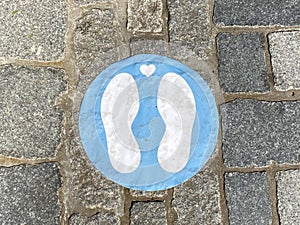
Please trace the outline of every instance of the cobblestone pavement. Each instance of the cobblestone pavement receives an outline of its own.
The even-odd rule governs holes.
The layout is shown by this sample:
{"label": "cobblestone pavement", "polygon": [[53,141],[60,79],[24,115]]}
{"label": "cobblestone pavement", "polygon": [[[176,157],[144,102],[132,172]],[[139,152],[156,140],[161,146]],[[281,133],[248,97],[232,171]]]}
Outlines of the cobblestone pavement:
{"label": "cobblestone pavement", "polygon": [[[298,225],[300,220],[300,16],[300,0],[294,0],[197,0],[114,0],[34,0],[30,1],[2,0],[0,4],[0,197],[0,224],[63,224],[67,225],[100,224],[179,224],[258,224],[276,224]],[[156,192],[143,192],[130,190],[119,186],[104,178],[89,162],[80,143],[77,124],[78,108],[87,86],[96,75],[109,64],[138,53],[153,53],[169,56],[182,62],[205,75],[197,61],[189,60],[191,55],[209,65],[213,73],[206,77],[212,87],[221,87],[214,90],[220,113],[220,138],[214,155],[206,167],[190,180],[172,189]],[[172,49],[172,45],[181,46]]]}

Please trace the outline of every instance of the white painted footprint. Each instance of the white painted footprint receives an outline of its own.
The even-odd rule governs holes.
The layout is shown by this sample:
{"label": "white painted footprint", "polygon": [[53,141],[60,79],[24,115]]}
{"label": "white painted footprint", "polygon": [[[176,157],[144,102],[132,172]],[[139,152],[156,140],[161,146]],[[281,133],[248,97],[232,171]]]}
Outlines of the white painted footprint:
{"label": "white painted footprint", "polygon": [[103,94],[101,105],[101,115],[106,135],[109,159],[114,169],[121,173],[130,173],[137,169],[139,165],[141,157],[140,150],[131,129],[131,125],[139,110],[139,96],[137,87],[135,81],[131,75],[127,73],[122,73],[117,75],[111,80]]}
{"label": "white painted footprint", "polygon": [[196,103],[191,89],[184,79],[176,73],[166,73],[162,79],[158,91],[157,105],[159,113],[160,113],[166,125],[166,130],[158,149],[158,161],[163,169],[169,172],[176,173],[183,169],[188,161],[190,153],[191,139],[192,131],[195,119],[196,111]]}

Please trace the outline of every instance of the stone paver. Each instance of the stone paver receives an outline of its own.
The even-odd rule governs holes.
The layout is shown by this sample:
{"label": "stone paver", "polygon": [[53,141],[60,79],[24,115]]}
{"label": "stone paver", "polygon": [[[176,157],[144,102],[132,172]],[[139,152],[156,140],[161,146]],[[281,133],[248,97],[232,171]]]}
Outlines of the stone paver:
{"label": "stone paver", "polygon": [[16,0],[2,0],[0,3],[0,53],[0,57],[4,57],[8,58],[10,57],[41,60],[58,60],[63,57],[64,45],[64,39],[66,28],[66,3],[62,0],[55,0],[51,1],[45,0],[20,1]]}
{"label": "stone paver", "polygon": [[187,47],[191,49],[201,57],[205,59],[206,54],[203,50],[209,47],[210,39],[210,31],[211,33],[209,18],[209,4],[207,0],[188,0],[184,1],[176,0],[168,0],[169,20],[169,33],[171,42],[178,42]]}
{"label": "stone paver", "polygon": [[139,224],[148,225],[154,225],[152,224],[159,225],[167,225],[165,206],[163,202],[133,202],[132,208],[131,211],[131,225],[141,225]]}
{"label": "stone paver", "polygon": [[272,33],[269,35],[270,49],[273,71],[275,79],[275,88],[279,90],[284,91],[291,89],[300,89],[300,43],[300,31],[296,31],[292,32],[284,32]]}
{"label": "stone paver", "polygon": [[101,212],[94,215],[90,217],[86,217],[79,215],[81,214],[75,214],[70,217],[68,225],[100,225],[105,224],[118,225],[120,224],[120,220],[114,213],[102,211]]}
{"label": "stone paver", "polygon": [[65,74],[63,70],[43,67],[39,68],[8,65],[0,66],[0,100],[1,104],[0,111],[0,119],[1,123],[0,130],[0,154],[16,157],[36,158],[41,157],[50,157],[55,156],[56,149],[60,141],[62,114],[59,110],[55,108],[55,101],[59,96],[59,94],[65,90],[66,84],[63,78]]}
{"label": "stone paver", "polygon": [[110,211],[119,212],[121,209],[123,201],[121,187],[103,177],[100,173],[92,164],[89,160],[81,143],[80,136],[79,138],[78,123],[79,111],[81,103],[81,97],[85,92],[91,81],[104,69],[109,65],[117,61],[118,59],[118,51],[109,51],[109,53],[104,55],[93,64],[89,74],[85,73],[80,76],[80,81],[77,87],[77,97],[74,99],[72,112],[74,136],[73,136],[67,153],[69,160],[69,175],[67,179],[68,186],[67,190],[71,190],[68,203],[72,207],[79,205],[85,208],[98,208]]}
{"label": "stone paver", "polygon": [[300,2],[296,0],[274,0],[270,1],[264,0],[265,1],[257,0],[244,1],[242,0],[215,0],[214,18],[214,22],[221,25],[231,26],[234,25],[246,26],[261,25],[288,25],[286,26],[299,25],[300,23],[300,13],[299,15]]}
{"label": "stone paver", "polygon": [[254,165],[259,166],[263,166],[267,165],[271,162],[275,162],[279,164],[295,164],[300,162],[300,101],[290,102],[286,101],[280,102],[269,102],[253,100],[237,100],[221,106],[221,110],[223,131],[223,148],[225,165],[231,167],[246,167]]}
{"label": "stone paver", "polygon": [[272,220],[271,217],[271,206],[270,199],[268,193],[268,189],[267,178],[265,173],[229,173],[225,175],[225,188],[228,210],[229,208],[229,220],[231,225],[251,224],[260,225],[270,225]]}
{"label": "stone paver", "polygon": [[115,47],[116,30],[115,23],[115,17],[114,13],[112,9],[100,10],[102,9],[92,9],[84,14],[83,17],[76,21],[75,38],[75,52],[77,61],[77,65],[81,71],[85,70],[93,63],[94,59],[100,55],[104,52],[109,50]]}
{"label": "stone paver", "polygon": [[15,224],[28,224],[32,225],[49,224],[60,224],[60,208],[58,204],[58,200],[57,191],[60,186],[60,178],[58,168],[56,164],[50,163],[33,166],[19,166],[7,168],[0,167],[0,191],[1,195],[0,208],[0,224],[6,224],[10,225]]}
{"label": "stone paver", "polygon": [[144,32],[147,33],[157,33],[162,32],[163,28],[163,4],[162,0],[149,0],[143,1],[129,0],[128,3],[128,19],[127,28],[134,33]]}
{"label": "stone paver", "polygon": [[276,177],[277,182],[278,202],[278,207],[280,219],[280,223],[283,225],[295,225],[299,224],[300,218],[300,169],[295,171],[287,171],[279,172]]}
{"label": "stone paver", "polygon": [[103,3],[112,3],[115,1],[113,0],[74,0],[75,3],[79,5],[86,5],[90,4]]}
{"label": "stone paver", "polygon": [[69,196],[69,200],[73,205],[72,201],[87,208],[101,208],[107,210],[117,211],[119,209],[122,202],[121,194],[121,190],[120,186],[108,180],[101,175],[91,164],[89,160],[86,156],[83,149],[79,143],[74,140],[71,144],[69,152],[69,156],[71,173],[68,177],[69,189],[72,196]]}
{"label": "stone paver", "polygon": [[262,36],[258,34],[249,34],[245,33],[239,35],[224,33],[218,35],[217,41],[219,60],[219,78],[221,86],[225,92],[265,92],[269,90],[269,77],[267,73]]}
{"label": "stone paver", "polygon": [[207,170],[197,174],[187,182],[179,186],[174,188],[174,199],[172,203],[173,207],[177,213],[178,217],[174,224],[179,225],[202,224],[222,224],[221,219],[221,211],[219,203],[220,199],[218,188],[219,188],[219,184],[217,175]]}
{"label": "stone paver", "polygon": [[155,199],[159,198],[162,198],[167,195],[167,191],[163,190],[164,191],[139,191],[130,189],[130,193],[133,198],[151,198],[149,199],[153,198]]}

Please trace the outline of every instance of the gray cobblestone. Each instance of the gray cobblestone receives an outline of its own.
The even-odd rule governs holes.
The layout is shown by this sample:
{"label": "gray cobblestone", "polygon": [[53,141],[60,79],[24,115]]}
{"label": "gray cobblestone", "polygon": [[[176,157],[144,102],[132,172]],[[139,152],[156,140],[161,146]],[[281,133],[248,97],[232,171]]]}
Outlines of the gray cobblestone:
{"label": "gray cobblestone", "polygon": [[153,225],[151,224],[160,225],[165,225],[167,224],[165,207],[163,202],[133,202],[133,204],[131,210],[131,225],[137,225],[141,224],[146,225]]}
{"label": "gray cobblestone", "polygon": [[115,1],[113,0],[75,0],[73,1],[79,5],[86,5],[90,4],[105,3],[112,3]]}
{"label": "gray cobblestone", "polygon": [[142,41],[132,42],[130,45],[131,49],[131,53],[132,55],[141,54],[154,54],[167,55],[168,53],[168,46],[167,42],[154,40],[156,41],[152,41],[146,40],[148,41]]}
{"label": "gray cobblestone", "polygon": [[0,113],[0,119],[1,123],[0,130],[0,154],[16,157],[34,158],[55,156],[56,149],[60,142],[62,114],[59,110],[55,108],[55,101],[61,92],[65,90],[67,84],[63,81],[64,71],[51,68],[45,68],[23,67],[11,65],[0,66],[0,100],[1,104]]}
{"label": "gray cobblestone", "polygon": [[246,33],[238,35],[223,33],[218,35],[219,72],[220,84],[225,92],[265,92],[269,90],[269,77],[267,72],[264,54],[263,37],[258,34],[246,34]]}
{"label": "gray cobblestone", "polygon": [[110,212],[101,211],[101,212],[94,215],[90,217],[85,217],[80,215],[80,214],[73,214],[69,220],[69,225],[98,225],[105,224],[114,225],[118,225],[120,224],[120,220],[119,219],[114,213]]}
{"label": "gray cobblestone", "polygon": [[77,204],[86,208],[97,208],[122,213],[121,206],[123,200],[120,186],[103,177],[99,171],[94,167],[86,155],[79,136],[78,121],[79,113],[82,97],[93,79],[104,69],[112,63],[116,62],[119,56],[118,54],[121,49],[116,50],[118,51],[108,51],[107,53],[103,54],[101,58],[97,58],[88,70],[88,72],[81,75],[76,94],[74,98],[72,111],[73,125],[73,134],[71,143],[67,153],[69,161],[70,176],[67,177],[68,189],[70,192],[69,200],[70,208]]}
{"label": "gray cobblestone", "polygon": [[268,189],[267,178],[265,173],[228,173],[225,177],[225,187],[227,203],[229,211],[229,216],[230,224],[233,225],[248,224],[267,225],[271,224],[271,206],[270,199],[268,193]]}
{"label": "gray cobblestone", "polygon": [[113,210],[117,211],[121,207],[120,205],[122,200],[121,195],[121,190],[120,186],[108,180],[101,175],[91,164],[85,154],[83,149],[79,143],[80,142],[73,141],[72,142],[69,154],[70,158],[70,165],[71,173],[68,177],[68,181],[70,185],[69,189],[71,194],[69,197],[70,202],[74,202],[87,208],[99,208],[107,210]]}
{"label": "gray cobblestone", "polygon": [[277,182],[278,200],[278,205],[280,220],[280,224],[285,225],[295,225],[299,224],[300,218],[300,169],[295,171],[287,171],[279,172],[276,177]]}
{"label": "gray cobblestone", "polygon": [[218,190],[219,186],[217,175],[207,170],[197,174],[187,182],[179,186],[174,188],[174,199],[172,204],[176,212],[177,212],[178,218],[175,222],[176,225],[205,224],[221,224],[221,218],[220,199],[220,195]]}
{"label": "gray cobblestone", "polygon": [[300,101],[290,102],[268,102],[253,100],[238,100],[226,104],[221,107],[223,130],[223,148],[225,165],[231,167],[265,166],[273,162],[280,164],[295,164],[300,162],[300,150],[299,146],[300,132]]}
{"label": "gray cobblestone", "polygon": [[235,0],[216,0],[215,3],[214,15],[214,19],[215,23],[224,25],[228,26],[237,25],[243,26],[247,25],[251,26],[256,25],[288,25],[286,26],[299,25],[300,23],[300,14],[298,13],[300,6],[300,2],[296,0],[297,1],[285,0],[275,0],[269,1],[253,0],[249,1]]}
{"label": "gray cobblestone", "polygon": [[76,21],[75,40],[75,52],[77,61],[77,65],[81,71],[85,70],[90,66],[94,59],[101,55],[101,53],[105,52],[115,47],[116,29],[115,25],[116,21],[113,10],[111,9],[104,10],[96,9],[92,9],[84,14],[83,17]]}
{"label": "gray cobblestone", "polygon": [[284,91],[291,89],[300,89],[300,53],[299,55],[300,49],[300,31],[296,31],[292,32],[283,32],[273,33],[269,35],[270,48],[273,70],[275,78],[275,88],[279,90]]}
{"label": "gray cobblestone", "polygon": [[162,32],[163,26],[163,4],[162,0],[146,0],[142,1],[130,0],[128,2],[128,19],[127,28],[134,33],[144,32],[147,33],[157,33]]}
{"label": "gray cobblestone", "polygon": [[209,8],[209,4],[207,0],[185,0],[187,1],[173,0],[175,1],[168,0],[169,18],[169,29],[170,41],[180,43],[185,46],[191,49],[201,57],[206,58],[207,56],[204,50],[209,47],[210,41],[210,35]]}
{"label": "gray cobblestone", "polygon": [[133,198],[162,198],[167,195],[167,191],[143,191],[131,190],[130,188],[130,194],[131,194]]}
{"label": "gray cobblestone", "polygon": [[60,224],[60,208],[58,204],[58,200],[57,191],[60,186],[60,178],[58,168],[55,164],[51,163],[46,164],[42,164],[34,166],[19,166],[7,168],[0,167],[0,191],[1,195],[0,208],[0,224],[5,224],[9,225],[18,224],[28,224],[32,225],[49,224]]}
{"label": "gray cobblestone", "polygon": [[11,57],[28,59],[47,60],[57,60],[63,58],[64,44],[64,39],[66,27],[66,5],[64,0],[55,0],[51,1],[43,0],[21,1],[15,0],[2,0],[0,3],[0,53],[0,57],[4,57],[8,58]]}

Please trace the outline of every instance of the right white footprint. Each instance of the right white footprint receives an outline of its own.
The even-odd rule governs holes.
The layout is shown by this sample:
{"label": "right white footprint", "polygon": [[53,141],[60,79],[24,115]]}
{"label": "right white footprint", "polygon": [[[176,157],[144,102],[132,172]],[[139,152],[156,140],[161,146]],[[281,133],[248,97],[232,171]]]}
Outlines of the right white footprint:
{"label": "right white footprint", "polygon": [[174,173],[178,172],[184,168],[189,159],[190,152],[192,131],[195,119],[196,111],[196,103],[191,89],[187,83],[182,77],[175,73],[166,73],[162,79],[158,91],[157,104],[158,110],[164,121],[166,126],[166,130],[158,149],[158,162],[164,170]]}

